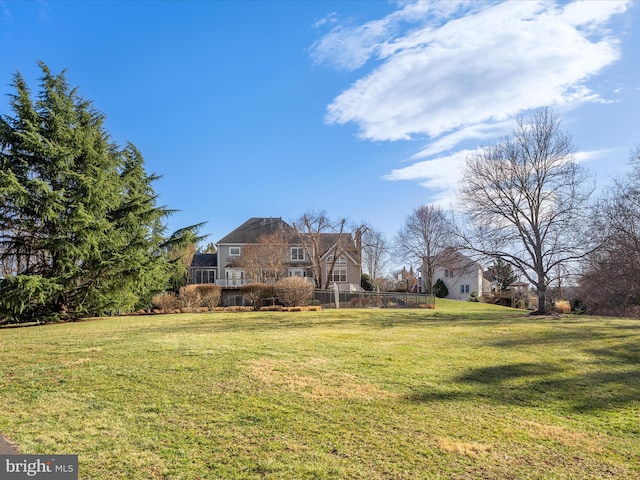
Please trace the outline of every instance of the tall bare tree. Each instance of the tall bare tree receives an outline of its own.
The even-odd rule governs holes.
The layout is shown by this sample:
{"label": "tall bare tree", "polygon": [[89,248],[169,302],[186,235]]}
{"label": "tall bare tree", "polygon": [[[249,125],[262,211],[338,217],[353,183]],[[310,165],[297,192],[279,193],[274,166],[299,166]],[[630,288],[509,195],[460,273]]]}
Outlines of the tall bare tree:
{"label": "tall bare tree", "polygon": [[390,247],[383,234],[377,231],[368,225],[362,225],[361,232],[362,264],[364,269],[372,281],[377,285],[376,280],[381,277],[384,270],[388,264],[389,260]]}
{"label": "tall bare tree", "polygon": [[467,159],[460,189],[460,201],[465,228],[459,232],[467,250],[495,259],[499,258],[512,265],[537,288],[539,304],[537,313],[546,313],[547,287],[554,280],[553,273],[558,265],[570,266],[594,249],[592,239],[585,234],[591,207],[589,201],[594,187],[589,174],[575,160],[571,137],[560,129],[560,122],[554,113],[545,108],[537,111],[526,121],[522,117],[517,120],[510,135],[493,145],[481,149]]}
{"label": "tall bare tree", "polygon": [[289,261],[289,246],[292,232],[284,229],[278,229],[272,233],[260,236],[255,243],[246,245],[243,250],[240,262],[248,279],[254,282],[263,283],[274,283],[286,276],[285,269]]}
{"label": "tall bare tree", "polygon": [[[336,263],[341,255],[347,252],[350,247],[349,243],[354,239],[347,231],[347,222],[344,217],[332,222],[324,210],[319,212],[308,212],[302,215],[293,225],[300,242],[309,256],[311,261],[315,288],[327,289],[331,281]],[[326,263],[326,271],[323,276],[322,260],[329,249],[333,249],[330,263]],[[356,236],[361,235],[357,231]]]}
{"label": "tall bare tree", "polygon": [[594,216],[596,221],[592,231],[604,235],[603,247],[587,257],[580,281],[579,295],[589,309],[594,313],[624,315],[640,317],[640,145],[632,151],[630,159],[631,170],[626,177],[617,179],[614,185],[602,200],[598,209],[598,214]]}
{"label": "tall bare tree", "polygon": [[414,210],[410,215],[406,217],[405,222],[397,234],[395,240],[395,253],[404,260],[420,265],[425,278],[427,293],[433,293],[434,275],[439,261],[443,260],[442,254],[447,248],[453,246],[453,224],[443,209],[437,206],[423,205]]}

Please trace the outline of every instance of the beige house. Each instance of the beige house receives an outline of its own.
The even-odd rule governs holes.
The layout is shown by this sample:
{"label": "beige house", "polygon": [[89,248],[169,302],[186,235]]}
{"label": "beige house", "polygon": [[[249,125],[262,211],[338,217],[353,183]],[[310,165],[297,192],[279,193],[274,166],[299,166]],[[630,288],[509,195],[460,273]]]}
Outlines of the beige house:
{"label": "beige house", "polygon": [[[314,276],[314,258],[318,271],[318,263],[322,281],[318,283],[323,285],[327,283],[333,288],[334,283],[341,291],[355,291],[360,289],[361,269],[361,248],[358,240],[348,233],[338,234],[326,233],[320,234],[320,252],[309,251],[308,243],[303,236],[280,218],[270,218],[255,217],[248,220],[216,243],[217,254],[196,254],[190,267],[189,283],[214,283],[225,288],[235,288],[249,283],[274,281],[284,277],[299,277],[316,284]],[[249,269],[247,253],[251,246],[257,245],[260,239],[278,232],[286,239],[286,245],[281,245],[279,251],[284,253],[284,257],[278,263],[278,271],[256,278],[255,258]],[[265,258],[265,270],[268,263]]]}

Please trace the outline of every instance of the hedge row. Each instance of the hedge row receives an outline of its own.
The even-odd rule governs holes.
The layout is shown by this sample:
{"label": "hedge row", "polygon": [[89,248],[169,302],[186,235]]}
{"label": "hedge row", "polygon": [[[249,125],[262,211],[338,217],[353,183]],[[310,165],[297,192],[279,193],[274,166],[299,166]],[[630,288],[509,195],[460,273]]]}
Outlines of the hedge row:
{"label": "hedge row", "polygon": [[166,292],[154,296],[152,300],[153,308],[166,312],[172,312],[177,310],[196,311],[205,311],[210,310],[218,306],[221,296],[222,290],[221,286],[205,284],[207,285],[188,285],[180,288],[178,295]]}
{"label": "hedge row", "polygon": [[[250,304],[254,310],[259,310],[269,303],[277,303],[287,307],[296,307],[308,304],[312,298],[314,286],[301,278],[295,277],[289,277],[272,284],[255,283],[241,286],[240,290],[246,302]],[[206,311],[215,309],[219,304],[222,291],[220,286],[206,284],[208,285],[189,285],[182,287],[177,295],[167,292],[154,296],[152,300],[153,308],[164,312],[183,311]]]}

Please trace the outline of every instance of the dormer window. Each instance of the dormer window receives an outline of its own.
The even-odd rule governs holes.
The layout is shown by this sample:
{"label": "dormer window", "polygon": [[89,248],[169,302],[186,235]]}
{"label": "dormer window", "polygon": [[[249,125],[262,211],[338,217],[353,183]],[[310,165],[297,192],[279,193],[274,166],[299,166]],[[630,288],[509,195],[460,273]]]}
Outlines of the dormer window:
{"label": "dormer window", "polygon": [[304,248],[300,247],[291,247],[290,252],[291,250],[291,261],[304,261],[305,259],[305,253]]}

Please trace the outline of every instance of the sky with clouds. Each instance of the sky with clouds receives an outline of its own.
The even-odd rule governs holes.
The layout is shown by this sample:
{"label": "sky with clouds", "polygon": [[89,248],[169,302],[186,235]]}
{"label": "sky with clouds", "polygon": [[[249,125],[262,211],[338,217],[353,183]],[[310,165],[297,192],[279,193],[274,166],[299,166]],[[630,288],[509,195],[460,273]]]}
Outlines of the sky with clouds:
{"label": "sky with clouds", "polygon": [[[210,240],[216,241],[251,216],[279,216],[291,221],[306,211],[325,209],[330,216],[369,222],[391,239],[411,210],[425,203],[450,204],[467,155],[508,133],[515,117],[547,105],[553,108],[576,143],[578,161],[583,161],[603,187],[624,170],[629,150],[640,141],[640,4],[630,1],[396,1],[237,1],[23,2],[0,0],[0,83],[7,88],[16,69],[37,89],[39,59],[56,71],[66,68],[68,79],[107,116],[107,127],[117,142],[131,141],[141,149],[149,170],[164,176],[155,186],[163,203],[180,211],[169,220],[170,229],[206,220]],[[0,113],[9,114],[7,102],[1,102]]]}

